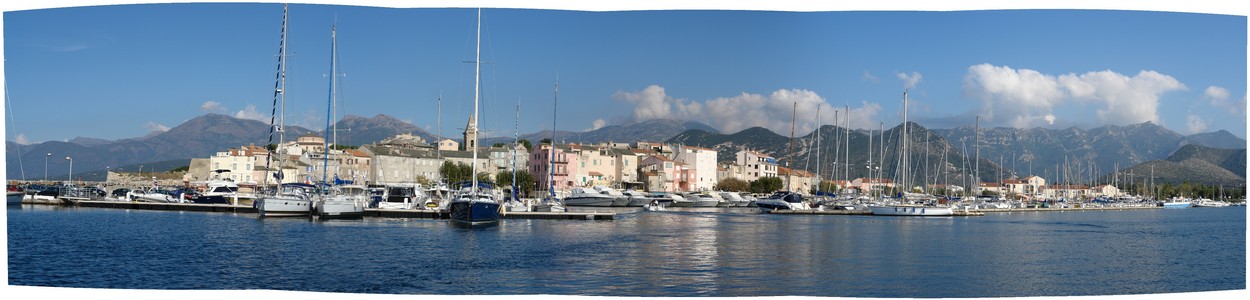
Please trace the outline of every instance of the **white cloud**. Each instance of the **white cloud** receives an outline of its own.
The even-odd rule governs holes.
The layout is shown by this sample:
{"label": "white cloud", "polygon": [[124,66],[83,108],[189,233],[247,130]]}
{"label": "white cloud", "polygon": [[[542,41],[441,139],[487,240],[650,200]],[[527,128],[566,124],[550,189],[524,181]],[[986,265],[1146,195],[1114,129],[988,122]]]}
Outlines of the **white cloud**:
{"label": "white cloud", "polygon": [[1021,128],[1029,128],[1045,124],[1053,124],[1055,120],[1053,109],[1069,100],[1081,101],[1102,106],[1094,112],[1101,123],[1118,125],[1139,123],[1148,121],[1158,123],[1160,118],[1158,112],[1160,95],[1165,92],[1188,89],[1185,85],[1170,76],[1153,71],[1142,71],[1131,77],[1111,71],[1090,72],[1078,75],[1074,73],[1057,76],[1047,75],[1034,70],[979,64],[970,67],[963,86],[965,96],[978,99],[983,103],[979,113],[986,121]]}
{"label": "white cloud", "polygon": [[1205,120],[1201,117],[1191,112],[1187,116],[1186,123],[1189,134],[1203,133],[1207,128],[1207,124]]}
{"label": "white cloud", "polygon": [[149,122],[144,125],[144,129],[145,128],[151,132],[154,131],[164,132],[169,130],[170,128],[167,126],[153,122]]}
{"label": "white cloud", "polygon": [[1053,122],[1052,109],[1066,97],[1059,87],[1056,78],[1033,70],[1025,69],[1016,70],[1006,66],[995,66],[987,64],[970,66],[964,81],[963,91],[965,95],[981,100],[982,104],[980,115],[988,121],[1020,128],[1034,127],[1047,120],[1046,116],[1050,115]]}
{"label": "white cloud", "polygon": [[227,111],[227,108],[223,106],[218,102],[214,101],[204,101],[200,107],[201,111],[208,113],[221,113]]}
{"label": "white cloud", "polygon": [[1187,90],[1186,86],[1170,76],[1153,71],[1140,71],[1137,75],[1130,77],[1109,70],[1105,71],[1091,72],[1079,75],[1071,74],[1059,76],[1058,82],[1073,99],[1088,101],[1104,105],[1104,107],[1096,110],[1096,115],[1102,123],[1119,125],[1139,123],[1147,121],[1159,123],[1158,107],[1160,95],[1165,92],[1177,90]]}
{"label": "white cloud", "polygon": [[1204,93],[1205,98],[1209,99],[1211,105],[1233,113],[1244,114],[1246,107],[1245,97],[1239,101],[1228,101],[1231,95],[1228,90],[1217,86],[1209,86]]}
{"label": "white cloud", "polygon": [[903,73],[897,73],[897,77],[904,82],[904,88],[909,89],[914,88],[922,79],[922,75],[917,72],[912,72],[911,74]]}
{"label": "white cloud", "polygon": [[881,80],[875,76],[868,71],[867,70],[863,71],[862,76],[861,76],[864,81],[868,81],[870,82],[877,83]]}
{"label": "white cloud", "polygon": [[25,134],[18,134],[16,137],[14,142],[20,145],[30,145],[30,143],[28,139]]}
{"label": "white cloud", "polygon": [[600,129],[607,125],[607,121],[603,119],[597,119],[592,122],[592,127],[589,128],[583,131],[591,131]]}
{"label": "white cloud", "polygon": [[256,111],[256,106],[248,104],[246,108],[235,113],[234,116],[235,118],[255,120],[259,121],[268,122],[267,116]]}
{"label": "white cloud", "polygon": [[[823,103],[827,105],[822,110],[822,124],[832,124],[832,113],[824,98],[809,90],[791,89],[777,90],[767,95],[744,93],[731,97],[721,97],[704,101],[692,101],[668,96],[663,87],[652,85],[640,91],[634,92],[618,92],[613,95],[614,99],[635,105],[633,120],[667,119],[690,120],[704,123],[722,132],[731,133],[754,127],[763,127],[783,135],[789,135],[793,118],[795,135],[805,135],[816,128],[816,108]],[[879,105],[865,102],[863,107],[852,109],[852,125],[862,128],[874,128],[878,125],[874,120],[880,109]]]}

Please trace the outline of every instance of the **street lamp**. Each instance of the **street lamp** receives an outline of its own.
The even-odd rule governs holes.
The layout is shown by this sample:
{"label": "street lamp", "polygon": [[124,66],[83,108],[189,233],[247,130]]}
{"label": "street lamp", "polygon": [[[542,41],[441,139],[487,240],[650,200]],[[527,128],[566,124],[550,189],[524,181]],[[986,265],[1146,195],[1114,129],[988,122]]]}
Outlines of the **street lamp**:
{"label": "street lamp", "polygon": [[50,157],[51,153],[47,153],[47,154],[45,157],[45,174],[44,181],[47,182],[48,180],[48,173],[47,169],[48,163],[48,158]]}
{"label": "street lamp", "polygon": [[69,160],[69,182],[72,183],[73,183],[72,172],[72,158],[68,156],[67,155],[66,159]]}

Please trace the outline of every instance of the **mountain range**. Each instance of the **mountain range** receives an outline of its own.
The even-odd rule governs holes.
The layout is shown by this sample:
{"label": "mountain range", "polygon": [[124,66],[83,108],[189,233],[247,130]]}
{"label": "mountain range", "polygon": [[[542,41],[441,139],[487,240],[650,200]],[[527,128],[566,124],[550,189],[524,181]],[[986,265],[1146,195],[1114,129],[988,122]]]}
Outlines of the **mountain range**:
{"label": "mountain range", "polygon": [[[1077,128],[1059,129],[980,128],[980,178],[985,180],[1033,174],[1053,179],[1057,173],[1073,174],[1077,170],[1088,170],[1084,176],[1088,178],[1154,160],[1163,160],[1186,145],[1193,144],[1216,148],[1244,149],[1246,142],[1225,131],[1184,136],[1151,122],[1125,126],[1105,126],[1086,130]],[[156,132],[143,137],[114,140],[81,137],[65,141],[52,141],[28,145],[6,142],[7,178],[21,179],[23,168],[26,179],[42,179],[44,171],[39,162],[47,158],[47,175],[64,179],[69,170],[66,156],[73,157],[75,174],[103,173],[94,171],[125,165],[185,160],[195,157],[207,157],[235,146],[269,144],[269,126],[265,122],[207,113],[163,132]],[[735,133],[723,134],[703,123],[675,120],[651,120],[607,126],[586,132],[556,131],[556,141],[580,143],[654,141],[685,144],[717,149],[721,160],[732,160],[734,151],[747,148],[771,154],[799,169],[816,170],[816,131],[795,139],[793,155],[789,155],[789,138],[759,127],[751,128]],[[911,122],[909,133],[914,173],[940,183],[948,179],[954,185],[976,169],[971,161],[975,156],[975,130],[971,127],[929,130]],[[870,135],[873,143],[873,167],[880,168],[881,138],[885,135],[886,176],[893,176],[901,125],[887,130],[849,130],[850,160],[843,145],[833,138],[838,133],[847,134],[845,128],[825,124],[820,129],[821,174],[830,174],[835,162],[830,154],[839,149],[837,162],[842,169],[838,178],[845,178],[848,170],[852,179],[867,174],[868,146]],[[371,143],[402,133],[411,133],[432,142],[438,137],[412,124],[381,113],[373,117],[347,116],[337,123],[338,144],[354,146]],[[296,126],[288,126],[286,137],[290,139],[309,133],[325,134]],[[549,130],[519,136],[532,142],[551,138],[553,133]],[[512,142],[512,137],[483,138],[483,145]],[[1244,170],[1232,173],[1244,178]]]}

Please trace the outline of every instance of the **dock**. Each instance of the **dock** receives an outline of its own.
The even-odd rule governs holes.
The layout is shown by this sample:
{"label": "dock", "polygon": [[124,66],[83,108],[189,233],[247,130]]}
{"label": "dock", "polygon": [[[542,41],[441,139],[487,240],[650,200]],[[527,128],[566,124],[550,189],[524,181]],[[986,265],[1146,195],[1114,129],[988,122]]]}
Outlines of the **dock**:
{"label": "dock", "polygon": [[[856,210],[777,210],[775,211],[771,211],[770,214],[795,215],[873,215],[872,211]],[[954,211],[952,216],[984,216],[985,212],[975,211]]]}
{"label": "dock", "polygon": [[[240,205],[218,204],[170,203],[134,202],[89,200],[75,199],[71,203],[81,207],[123,209],[173,211],[218,212],[229,213],[246,213],[253,214],[258,213],[257,209],[250,206]],[[506,212],[500,215],[502,219],[574,220],[615,220],[616,213],[588,212]],[[434,219],[449,219],[449,214],[445,211],[419,210],[365,209],[364,217],[397,218]],[[37,200],[25,199],[22,204],[66,205],[66,202],[61,200]]]}

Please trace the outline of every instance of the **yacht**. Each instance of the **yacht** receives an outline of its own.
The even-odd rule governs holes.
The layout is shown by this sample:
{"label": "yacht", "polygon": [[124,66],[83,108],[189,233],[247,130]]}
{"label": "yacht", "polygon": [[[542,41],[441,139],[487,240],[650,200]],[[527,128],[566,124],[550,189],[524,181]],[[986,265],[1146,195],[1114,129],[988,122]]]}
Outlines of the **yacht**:
{"label": "yacht", "polygon": [[6,205],[20,205],[22,200],[25,196],[25,190],[17,185],[9,184],[11,185],[7,185],[7,192]]}
{"label": "yacht", "polygon": [[394,185],[386,187],[386,196],[384,201],[378,203],[378,208],[383,209],[416,209],[424,205],[426,197],[423,190],[421,190],[419,185],[409,186]]}
{"label": "yacht", "polygon": [[671,193],[663,192],[653,192],[647,197],[656,201],[662,206],[671,207],[676,203],[681,202],[685,202],[685,198],[680,195]]}
{"label": "yacht", "polygon": [[[284,177],[283,166],[288,155],[283,147],[279,147],[275,152],[277,158],[276,166],[270,167],[268,156],[266,159],[264,183],[267,187],[271,174],[278,185],[273,194],[261,195],[252,203],[261,217],[298,216],[310,216],[312,212],[313,198],[317,191],[312,185],[296,183],[281,183]],[[273,94],[274,113],[271,117],[271,122],[268,129],[269,137],[268,143],[273,143],[275,133],[278,138],[277,145],[285,145],[285,125],[284,108],[279,115],[278,106],[285,107],[286,53],[288,49],[286,41],[287,31],[287,5],[284,4],[283,20],[279,48],[279,55]],[[268,170],[278,170],[272,173]],[[275,124],[276,119],[281,121]]]}
{"label": "yacht", "polygon": [[780,210],[810,210],[811,208],[807,203],[803,201],[803,197],[797,193],[786,191],[778,191],[763,199],[759,199],[755,202],[758,208],[763,212],[770,212]]}
{"label": "yacht", "polygon": [[209,182],[207,188],[204,193],[198,195],[190,199],[193,202],[199,204],[238,204],[238,185],[231,180],[226,179],[224,180],[214,180]]}
{"label": "yacht", "polygon": [[1177,197],[1168,200],[1168,201],[1162,203],[1163,208],[1168,209],[1182,209],[1191,207],[1193,203],[1190,199]]}
{"label": "yacht", "polygon": [[631,200],[621,192],[614,189],[602,186],[595,186],[594,190],[602,194],[605,194],[613,197],[614,198],[613,202],[611,206],[622,207],[626,206]]}
{"label": "yacht", "polygon": [[694,192],[688,193],[685,197],[693,201],[693,207],[716,207],[720,205],[721,201],[719,195],[714,194],[706,192]]}
{"label": "yacht", "polygon": [[[937,206],[926,204],[915,204],[908,200],[908,196],[905,192],[901,199],[898,200],[898,204],[873,205],[868,206],[874,215],[895,216],[953,216],[953,209],[949,206]],[[902,178],[900,186],[911,186],[907,184],[908,176],[908,170],[910,166],[908,162],[908,138],[908,128],[907,113],[908,101],[906,90],[903,94],[903,122],[901,138],[901,158],[902,162],[898,168]],[[923,195],[920,197],[933,197],[928,195]],[[979,124],[976,129],[979,133]]]}
{"label": "yacht", "polygon": [[746,199],[736,192],[719,192],[719,194],[724,201],[723,204],[727,207],[746,207],[751,201]]}
{"label": "yacht", "polygon": [[575,187],[569,196],[563,199],[564,206],[580,206],[603,207],[608,207],[613,206],[618,197],[596,191],[595,189],[583,187]]}
{"label": "yacht", "polygon": [[1200,198],[1193,203],[1193,207],[1226,207],[1230,205],[1226,202],[1218,201],[1206,198]]}
{"label": "yacht", "polygon": [[674,193],[667,193],[666,198],[671,198],[671,203],[665,206],[670,207],[694,207],[696,202],[695,200],[690,198],[690,195],[685,195],[685,196]]}
{"label": "yacht", "polygon": [[174,191],[156,187],[151,187],[153,188],[131,190],[126,196],[132,201],[160,203],[175,203],[180,202],[177,196],[173,196]]}
{"label": "yacht", "polygon": [[650,203],[653,199],[649,198],[646,194],[640,191],[634,190],[625,190],[620,192],[629,200],[625,206],[630,207],[641,207]]}

